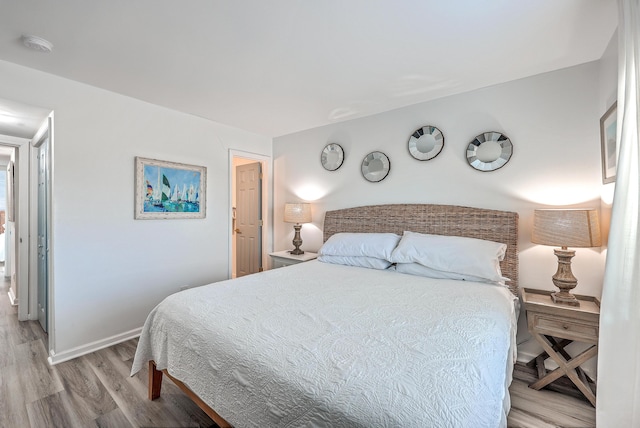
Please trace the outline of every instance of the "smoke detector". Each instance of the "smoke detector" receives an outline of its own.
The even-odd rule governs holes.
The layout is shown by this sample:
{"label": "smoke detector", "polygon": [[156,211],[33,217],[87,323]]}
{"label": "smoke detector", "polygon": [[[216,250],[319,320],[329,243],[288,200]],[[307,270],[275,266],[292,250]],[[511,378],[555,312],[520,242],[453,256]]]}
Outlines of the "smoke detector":
{"label": "smoke detector", "polygon": [[31,35],[22,35],[22,41],[25,46],[29,48],[40,52],[47,53],[51,52],[53,48],[53,44],[47,40],[40,37],[35,36]]}

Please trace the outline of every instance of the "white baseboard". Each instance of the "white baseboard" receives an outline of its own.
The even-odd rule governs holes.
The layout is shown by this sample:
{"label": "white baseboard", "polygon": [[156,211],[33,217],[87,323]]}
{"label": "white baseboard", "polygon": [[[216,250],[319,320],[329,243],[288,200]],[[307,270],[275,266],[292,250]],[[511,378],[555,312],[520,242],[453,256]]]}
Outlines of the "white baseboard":
{"label": "white baseboard", "polygon": [[17,298],[13,289],[14,288],[9,288],[8,295],[10,302],[11,305],[13,306],[17,306],[18,304],[18,298]]}
{"label": "white baseboard", "polygon": [[73,348],[69,350],[58,353],[51,351],[48,359],[49,365],[54,365],[91,353],[140,336],[143,327],[140,327],[135,329],[97,341],[88,344]]}

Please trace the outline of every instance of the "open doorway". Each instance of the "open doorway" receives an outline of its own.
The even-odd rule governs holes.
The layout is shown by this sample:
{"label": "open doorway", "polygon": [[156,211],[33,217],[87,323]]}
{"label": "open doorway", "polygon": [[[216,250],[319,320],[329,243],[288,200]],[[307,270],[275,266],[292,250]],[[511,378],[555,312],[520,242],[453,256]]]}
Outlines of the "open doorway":
{"label": "open doorway", "polygon": [[13,188],[12,178],[13,174],[13,163],[15,159],[14,148],[9,146],[4,146],[0,145],[0,279],[10,283],[12,270],[13,248],[11,244],[12,240],[13,231],[6,226],[13,221],[12,209],[13,203],[12,187]]}
{"label": "open doorway", "polygon": [[3,275],[9,284],[7,292],[11,306],[18,306],[18,320],[24,321],[29,319],[29,253],[28,249],[29,223],[29,184],[30,140],[23,138],[0,134],[0,153],[4,154],[0,159],[0,169],[4,170],[5,182],[3,192],[5,199],[3,206],[4,210],[4,270]]}
{"label": "open doorway", "polygon": [[[38,273],[37,234],[31,234],[37,224],[38,212],[42,213],[43,221],[50,226],[50,199],[39,204],[37,197],[38,193],[38,147],[45,144],[47,148],[46,156],[47,166],[51,167],[52,133],[53,114],[50,110],[0,98],[0,153],[6,152],[9,158],[6,164],[0,159],[0,171],[6,171],[6,196],[4,227],[5,251],[4,275],[8,277],[9,285],[7,292],[12,305],[17,306],[18,321],[38,320],[37,303],[45,307],[41,322],[48,326],[51,320],[51,314],[46,311],[50,305],[50,272],[45,271],[47,295],[37,302]],[[51,169],[46,170],[46,182],[42,190],[50,196],[51,188]],[[50,235],[46,234],[46,252],[40,255],[49,264],[51,256],[48,251],[50,244]],[[2,204],[0,200],[0,223],[2,223]],[[49,350],[53,347],[53,341],[49,340]]]}
{"label": "open doorway", "polygon": [[231,150],[230,155],[230,236],[229,278],[234,278],[262,271],[266,265],[266,256],[268,224],[267,197],[269,165],[270,158],[262,155]]}

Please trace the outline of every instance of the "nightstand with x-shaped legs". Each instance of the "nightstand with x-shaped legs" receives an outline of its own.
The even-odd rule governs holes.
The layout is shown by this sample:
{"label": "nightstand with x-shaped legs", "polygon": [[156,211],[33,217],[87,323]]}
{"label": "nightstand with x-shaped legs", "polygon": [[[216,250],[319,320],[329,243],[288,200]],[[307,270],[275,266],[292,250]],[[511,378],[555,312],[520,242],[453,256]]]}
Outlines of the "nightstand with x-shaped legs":
{"label": "nightstand with x-shaped legs", "polygon": [[[599,317],[600,303],[596,298],[576,295],[580,303],[579,307],[554,303],[551,299],[550,292],[524,288],[523,295],[529,330],[533,337],[542,345],[544,352],[537,356],[536,361],[539,379],[530,385],[530,388],[538,390],[565,375],[572,381],[594,407],[596,402],[595,382],[584,373],[580,366],[598,354]],[[587,344],[587,349],[572,357],[564,347],[575,341]],[[558,364],[558,368],[549,372],[545,369],[544,362],[549,357]]]}

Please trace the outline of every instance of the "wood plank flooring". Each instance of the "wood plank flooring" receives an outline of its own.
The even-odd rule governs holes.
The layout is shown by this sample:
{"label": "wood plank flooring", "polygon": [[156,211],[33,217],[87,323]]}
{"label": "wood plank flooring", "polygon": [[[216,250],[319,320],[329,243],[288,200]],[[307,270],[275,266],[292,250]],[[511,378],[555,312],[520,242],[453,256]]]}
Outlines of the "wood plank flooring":
{"label": "wood plank flooring", "polygon": [[[131,340],[52,367],[47,364],[46,336],[36,321],[17,322],[17,308],[10,306],[7,294],[8,284],[0,279],[0,428],[30,428],[163,427],[216,427],[215,423],[168,380],[164,380],[161,399],[150,401],[147,397],[147,369],[133,377],[129,376],[137,340]],[[524,381],[514,380],[510,389],[512,405],[508,420],[509,427],[535,428],[558,427],[595,427],[595,409],[585,400],[545,390],[537,391],[529,389]]]}

